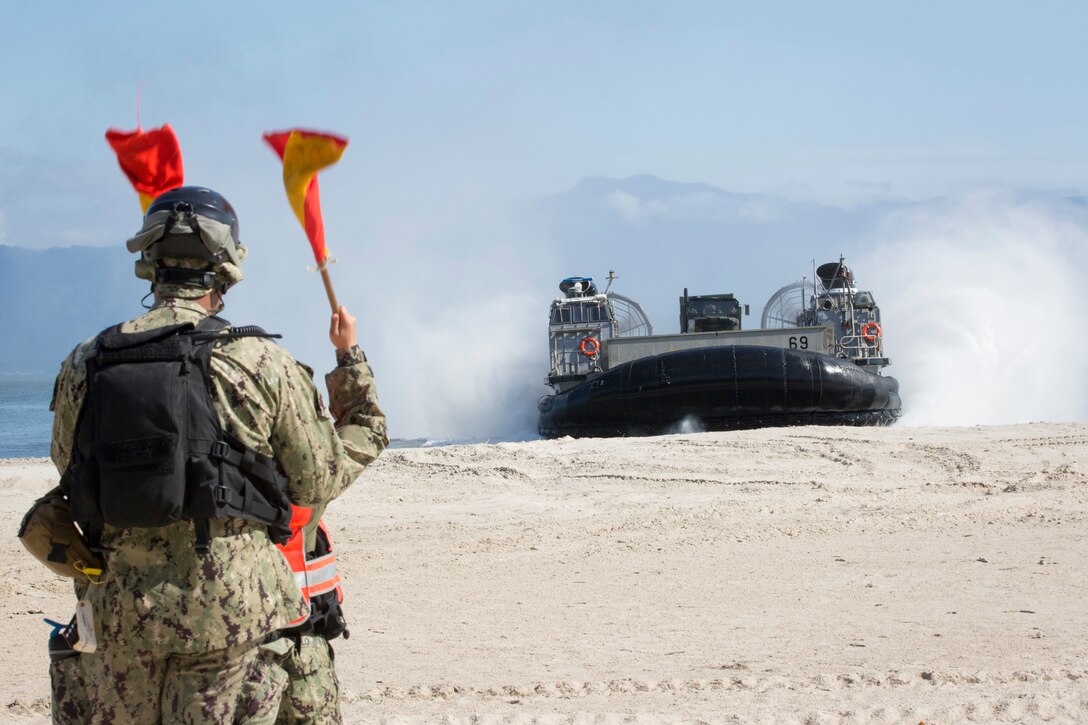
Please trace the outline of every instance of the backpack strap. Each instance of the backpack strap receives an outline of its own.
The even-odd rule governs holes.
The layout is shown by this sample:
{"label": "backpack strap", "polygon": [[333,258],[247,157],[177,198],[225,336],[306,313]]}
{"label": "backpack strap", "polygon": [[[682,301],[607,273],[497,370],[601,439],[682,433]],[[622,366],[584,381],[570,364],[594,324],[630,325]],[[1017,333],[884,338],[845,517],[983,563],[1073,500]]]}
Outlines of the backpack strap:
{"label": "backpack strap", "polygon": [[269,485],[275,485],[283,478],[274,459],[264,455],[247,446],[233,436],[225,433],[223,441],[191,441],[189,448],[191,452],[202,454],[228,462],[241,470],[249,476]]}
{"label": "backpack strap", "polygon": [[[216,459],[241,471],[243,475],[240,481],[236,479],[229,485],[220,485],[215,488],[216,504],[224,514],[262,523],[268,527],[270,537],[275,541],[289,537],[290,506],[286,494],[287,479],[281,472],[276,461],[247,446],[233,435],[223,431],[221,441],[189,440],[190,452]],[[256,325],[232,327],[229,321],[217,316],[210,316],[202,320],[193,330],[183,333],[198,346],[198,355],[208,366],[211,355],[211,346],[206,343],[239,339],[245,337],[281,338],[280,334],[271,334]],[[207,522],[195,522],[199,547],[202,538],[207,538]]]}

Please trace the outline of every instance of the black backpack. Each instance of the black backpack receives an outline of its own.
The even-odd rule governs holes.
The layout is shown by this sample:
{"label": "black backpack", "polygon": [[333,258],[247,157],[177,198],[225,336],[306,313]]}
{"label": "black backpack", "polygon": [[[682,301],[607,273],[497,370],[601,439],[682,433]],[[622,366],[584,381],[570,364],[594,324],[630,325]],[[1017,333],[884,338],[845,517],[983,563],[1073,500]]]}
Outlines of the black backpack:
{"label": "black backpack", "polygon": [[136,333],[122,333],[118,324],[97,337],[94,355],[87,360],[87,389],[76,427],[74,453],[60,484],[69,498],[72,514],[93,548],[99,547],[103,523],[120,528],[155,528],[183,520],[194,521],[197,552],[206,555],[210,542],[208,520],[229,515],[267,525],[270,538],[278,544],[289,539],[291,512],[286,479],[275,460],[253,450],[223,431],[211,399],[210,362],[214,341],[246,337],[275,337],[254,326],[231,329],[228,321],[212,316],[197,324],[187,323]]}

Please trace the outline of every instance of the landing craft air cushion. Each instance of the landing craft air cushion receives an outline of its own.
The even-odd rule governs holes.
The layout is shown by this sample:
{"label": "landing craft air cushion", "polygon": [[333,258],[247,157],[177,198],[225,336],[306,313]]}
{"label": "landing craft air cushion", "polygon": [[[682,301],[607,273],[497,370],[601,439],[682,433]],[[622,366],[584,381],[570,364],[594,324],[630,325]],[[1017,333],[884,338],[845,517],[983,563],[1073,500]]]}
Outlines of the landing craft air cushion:
{"label": "landing craft air cushion", "polygon": [[799,282],[779,289],[764,308],[761,329],[742,330],[742,305],[730,294],[680,297],[680,334],[655,335],[644,310],[633,300],[610,291],[613,277],[602,294],[591,278],[571,277],[559,283],[563,296],[552,301],[549,326],[551,367],[546,381],[555,392],[540,398],[538,428],[542,437],[651,435],[677,431],[683,421],[708,431],[795,425],[889,425],[897,419],[901,407],[897,381],[880,373],[891,362],[884,354],[880,312],[870,291],[857,291],[852,273],[842,259],[816,268],[813,283]]}

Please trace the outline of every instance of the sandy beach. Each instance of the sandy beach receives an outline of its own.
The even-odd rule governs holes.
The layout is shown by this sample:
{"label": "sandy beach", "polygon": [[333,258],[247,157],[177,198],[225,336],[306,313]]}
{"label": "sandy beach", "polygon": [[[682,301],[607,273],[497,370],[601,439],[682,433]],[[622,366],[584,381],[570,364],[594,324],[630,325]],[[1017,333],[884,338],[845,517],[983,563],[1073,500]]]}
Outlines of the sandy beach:
{"label": "sandy beach", "polygon": [[[387,451],[326,515],[340,556],[352,638],[335,643],[346,722],[809,722],[814,723],[1085,722],[1088,711],[1088,424],[1035,424],[995,427],[858,429],[813,427],[631,439],[545,441]],[[58,476],[43,459],[0,460],[0,511],[9,535],[0,542],[3,718],[10,722],[47,723],[49,695],[44,617],[67,619],[73,608],[70,586],[29,557],[13,535],[24,511]]]}

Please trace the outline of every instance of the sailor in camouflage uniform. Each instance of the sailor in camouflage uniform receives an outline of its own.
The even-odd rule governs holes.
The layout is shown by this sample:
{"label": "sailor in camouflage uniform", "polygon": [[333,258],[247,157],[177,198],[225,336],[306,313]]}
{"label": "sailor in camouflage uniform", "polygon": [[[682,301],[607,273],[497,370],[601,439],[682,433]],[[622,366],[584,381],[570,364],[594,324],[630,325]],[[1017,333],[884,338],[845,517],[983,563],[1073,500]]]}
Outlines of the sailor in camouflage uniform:
{"label": "sailor in camouflage uniform", "polygon": [[[277,637],[278,630],[307,613],[284,557],[271,542],[265,526],[235,517],[210,520],[210,548],[202,557],[194,547],[194,522],[182,521],[157,528],[103,528],[100,541],[107,556],[108,575],[104,584],[77,586],[77,595],[90,601],[96,622],[98,651],[52,663],[55,723],[144,723],[275,722],[289,679],[285,664],[309,695],[299,698],[299,717],[286,710],[283,719],[339,722],[336,686],[327,642],[290,654],[292,640]],[[355,321],[342,306],[332,317],[330,338],[337,350],[337,367],[325,377],[331,401],[327,409],[312,380],[312,371],[294,360],[285,350],[263,337],[242,337],[214,344],[209,375],[213,405],[224,431],[258,452],[274,458],[288,481],[287,494],[292,504],[315,508],[315,523],[328,502],[340,495],[388,443],[384,414],[379,407],[371,371],[355,339]],[[121,332],[138,332],[186,322],[198,322],[221,307],[223,292],[242,278],[239,263],[246,251],[237,241],[237,221],[227,200],[209,189],[186,187],[165,193],[150,206],[142,232],[129,242],[130,251],[142,251],[136,275],[152,280],[156,303],[147,313],[123,325]],[[94,337],[77,347],[63,363],[55,385],[51,457],[62,475],[68,468],[87,385],[85,362],[94,351]],[[184,208],[198,215],[194,231],[214,253],[217,244],[232,253],[210,262],[195,255],[162,256],[149,253],[163,236],[161,211]],[[212,277],[162,271],[189,270],[211,273]],[[307,655],[307,673],[291,665]],[[318,679],[305,679],[319,669]]]}

